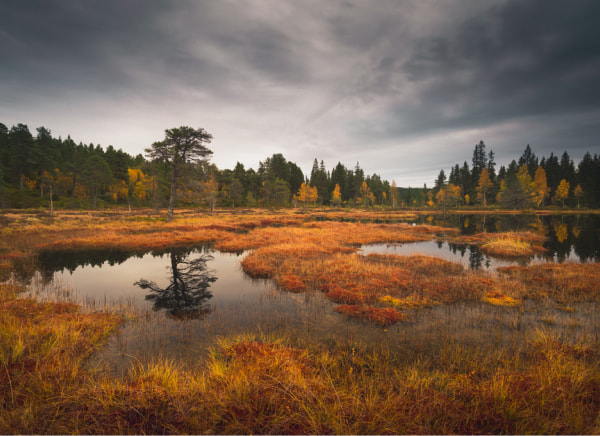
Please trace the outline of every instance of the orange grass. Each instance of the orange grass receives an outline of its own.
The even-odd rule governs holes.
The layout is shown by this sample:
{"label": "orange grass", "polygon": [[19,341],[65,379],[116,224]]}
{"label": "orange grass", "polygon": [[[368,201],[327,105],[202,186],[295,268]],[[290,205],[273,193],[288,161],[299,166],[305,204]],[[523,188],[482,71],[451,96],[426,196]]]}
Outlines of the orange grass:
{"label": "orange grass", "polygon": [[47,403],[71,390],[71,388],[79,383],[84,373],[85,358],[103,342],[111,331],[120,323],[121,319],[106,313],[82,314],[77,305],[69,303],[39,303],[32,300],[15,298],[20,288],[0,283],[0,433],[44,433],[43,423],[56,418],[47,415],[40,421],[34,423],[34,427],[20,429],[16,421],[30,419],[38,409],[46,407]]}
{"label": "orange grass", "polygon": [[453,229],[425,225],[413,226],[404,223],[396,224],[366,224],[326,221],[324,222],[309,222],[296,226],[289,226],[284,229],[271,227],[261,227],[244,234],[231,234],[218,241],[214,247],[220,251],[236,252],[279,244],[292,244],[305,243],[322,244],[338,246],[359,246],[365,244],[388,242],[408,243],[429,240],[438,235],[457,232]]}
{"label": "orange grass", "polygon": [[391,308],[378,308],[369,306],[349,305],[347,304],[336,307],[335,311],[354,318],[366,319],[380,325],[385,326],[391,325],[405,319],[405,315]]}
{"label": "orange grass", "polygon": [[260,212],[250,215],[240,215],[230,214],[219,216],[208,215],[178,218],[174,223],[167,223],[154,219],[147,220],[139,216],[131,217],[123,213],[105,216],[98,213],[75,214],[61,211],[57,213],[54,220],[19,216],[13,219],[10,225],[2,229],[0,236],[0,252],[5,251],[4,256],[8,258],[30,255],[40,250],[53,249],[73,249],[114,247],[122,249],[142,250],[163,249],[176,245],[202,244],[227,239],[235,233],[268,225],[288,226],[302,223],[306,219],[304,215],[292,216],[267,214]]}
{"label": "orange grass", "polygon": [[333,287],[324,295],[329,299],[337,303],[352,304],[360,304],[372,302],[375,298],[371,295],[367,295],[361,294],[358,290],[349,291],[340,287]]}
{"label": "orange grass", "polygon": [[295,292],[301,292],[306,290],[306,286],[301,278],[293,274],[287,274],[282,276],[281,276],[277,283],[279,287],[288,291]]}
{"label": "orange grass", "polygon": [[522,284],[524,288],[522,297],[536,299],[551,298],[561,303],[588,301],[597,301],[600,296],[600,263],[547,263],[532,265],[527,267],[513,266],[498,268],[499,274]]}
{"label": "orange grass", "polygon": [[[465,272],[461,265],[428,256],[369,255],[365,256],[353,254],[342,246],[329,245],[330,241],[326,239],[323,245],[317,245],[312,242],[314,235],[309,230],[307,243],[300,239],[300,234],[294,234],[298,240],[295,244],[287,243],[258,248],[246,256],[241,263],[245,272],[253,277],[271,278],[284,290],[298,291],[304,289],[322,290],[328,299],[340,304],[359,305],[364,304],[379,305],[386,309],[393,307],[408,309],[455,302],[481,299],[488,292],[500,285],[493,279]],[[358,311],[355,315],[375,321],[375,316],[365,311]]]}

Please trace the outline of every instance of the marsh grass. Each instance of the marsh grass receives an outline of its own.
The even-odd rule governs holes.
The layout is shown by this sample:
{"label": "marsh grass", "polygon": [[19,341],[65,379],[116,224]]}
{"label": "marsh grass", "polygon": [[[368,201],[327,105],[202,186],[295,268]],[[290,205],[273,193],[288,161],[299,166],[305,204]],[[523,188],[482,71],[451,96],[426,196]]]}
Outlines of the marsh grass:
{"label": "marsh grass", "polygon": [[503,232],[501,233],[480,233],[473,235],[466,235],[450,238],[451,242],[459,244],[469,244],[477,246],[485,253],[501,257],[509,258],[516,257],[526,257],[547,251],[541,244],[547,239],[546,237],[532,232]]}
{"label": "marsh grass", "polygon": [[[212,321],[176,322],[151,311],[131,313],[132,320],[115,334],[125,315],[102,302],[90,302],[84,307],[58,300],[43,302],[23,297],[23,288],[14,284],[0,283],[0,433],[156,434],[205,433],[399,434],[534,433],[561,434],[598,433],[600,405],[600,321],[596,305],[600,270],[598,264],[568,265],[549,264],[501,269],[498,275],[464,271],[461,266],[425,256],[359,255],[354,252],[357,244],[433,237],[446,232],[423,226],[412,235],[405,226],[330,222],[305,222],[303,215],[230,216],[222,220],[189,214],[167,231],[163,222],[119,218],[91,225],[80,217],[69,223],[56,223],[32,236],[12,232],[3,245],[25,253],[36,253],[38,241],[71,235],[71,245],[80,247],[99,243],[93,232],[103,230],[102,237],[120,238],[125,247],[131,235],[134,246],[163,246],[161,233],[173,233],[175,242],[185,244],[212,231],[233,251],[253,249],[244,259],[243,268],[273,280],[278,286],[264,293],[263,300],[297,299],[301,330],[290,321],[290,312],[283,310],[271,327],[243,334],[226,333],[231,317],[223,315]],[[124,364],[117,375],[96,358],[98,349],[106,343],[123,354]],[[361,318],[345,320],[320,293],[330,300],[355,298],[355,304],[339,302]],[[155,342],[145,359],[128,353],[132,342]],[[373,309],[401,316],[396,325],[368,319]],[[187,345],[191,358],[186,361],[169,353],[167,342]],[[191,333],[197,329],[213,335],[213,342],[201,342]],[[517,305],[497,304],[485,300],[520,301]],[[230,309],[240,317],[244,308]]]}

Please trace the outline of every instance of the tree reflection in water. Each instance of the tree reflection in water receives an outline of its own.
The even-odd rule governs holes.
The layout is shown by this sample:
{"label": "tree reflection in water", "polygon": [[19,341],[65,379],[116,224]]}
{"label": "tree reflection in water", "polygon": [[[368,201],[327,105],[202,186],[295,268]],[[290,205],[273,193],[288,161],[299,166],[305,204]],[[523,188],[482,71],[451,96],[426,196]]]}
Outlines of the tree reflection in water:
{"label": "tree reflection in water", "polygon": [[217,280],[215,273],[207,268],[207,262],[215,258],[207,252],[192,260],[188,260],[189,253],[181,253],[171,252],[171,274],[170,283],[166,288],[162,288],[154,282],[142,279],[133,284],[141,288],[151,290],[145,298],[154,302],[153,310],[158,311],[165,308],[168,316],[178,319],[184,319],[199,318],[213,310],[207,302],[212,298],[212,294],[209,290],[211,284]]}

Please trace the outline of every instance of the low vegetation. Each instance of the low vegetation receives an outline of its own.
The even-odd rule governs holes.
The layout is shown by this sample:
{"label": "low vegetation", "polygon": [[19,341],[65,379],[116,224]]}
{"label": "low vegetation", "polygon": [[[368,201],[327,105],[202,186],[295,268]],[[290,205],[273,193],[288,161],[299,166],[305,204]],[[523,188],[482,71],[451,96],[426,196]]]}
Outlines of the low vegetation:
{"label": "low vegetation", "polygon": [[[50,220],[14,215],[3,229],[0,245],[1,270],[10,272],[42,250],[111,247],[144,250],[211,242],[221,251],[238,252],[250,250],[240,264],[249,276],[272,279],[284,292],[302,293],[321,292],[337,305],[330,315],[344,318],[375,333],[367,340],[341,334],[336,341],[314,343],[287,333],[222,337],[205,358],[190,367],[158,357],[154,363],[133,364],[123,377],[116,377],[91,364],[90,357],[125,320],[108,312],[87,312],[73,303],[40,302],[20,297],[22,288],[10,281],[0,285],[0,433],[119,433],[217,433],[340,434],[507,433],[588,434],[600,432],[600,363],[596,319],[586,319],[582,327],[574,326],[569,336],[541,326],[536,333],[517,340],[512,336],[543,306],[576,308],[597,303],[600,279],[600,264],[545,264],[499,268],[498,275],[465,270],[461,265],[424,255],[404,256],[376,254],[360,255],[358,245],[380,242],[401,243],[458,237],[454,229],[397,223],[360,223],[366,215],[358,212],[352,221],[318,220],[309,214],[255,212],[217,217],[182,213],[175,222],[168,224],[154,216],[63,216]],[[438,313],[465,333],[460,341],[440,325],[429,326],[425,319]],[[420,318],[429,340],[406,337],[402,326],[419,323]],[[507,235],[479,234],[461,242],[484,246]],[[450,313],[460,305],[480,312],[465,323]],[[510,238],[536,246],[543,240],[522,234]]]}
{"label": "low vegetation", "polygon": [[451,239],[452,242],[460,244],[467,244],[479,246],[482,251],[488,254],[503,257],[526,257],[531,256],[537,253],[543,253],[545,249],[542,244],[547,239],[543,236],[532,232],[503,232],[501,233],[480,233],[473,235],[461,236]]}

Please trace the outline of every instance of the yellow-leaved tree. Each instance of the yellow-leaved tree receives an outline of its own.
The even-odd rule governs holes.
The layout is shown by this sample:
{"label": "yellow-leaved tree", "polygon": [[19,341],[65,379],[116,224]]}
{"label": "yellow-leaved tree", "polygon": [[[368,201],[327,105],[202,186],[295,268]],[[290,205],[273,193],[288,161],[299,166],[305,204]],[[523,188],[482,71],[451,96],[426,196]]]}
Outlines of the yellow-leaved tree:
{"label": "yellow-leaved tree", "polygon": [[580,204],[580,199],[583,195],[583,190],[580,184],[578,184],[575,189],[574,188],[573,194],[577,199],[577,207],[579,210]]}
{"label": "yellow-leaved tree", "polygon": [[46,187],[49,189],[50,208],[49,212],[51,217],[52,215],[53,217],[53,188],[55,180],[54,176],[49,172],[45,169],[42,174],[41,180],[40,182],[41,186]]}
{"label": "yellow-leaved tree", "polygon": [[213,213],[215,208],[218,196],[219,190],[219,185],[216,178],[214,173],[211,173],[209,179],[201,183],[202,189],[202,194],[210,209],[210,212]]}
{"label": "yellow-leaved tree", "polygon": [[493,187],[493,183],[490,178],[488,168],[483,168],[480,174],[478,185],[476,189],[477,193],[477,199],[483,202],[484,208],[487,204],[487,195]]}
{"label": "yellow-leaved tree", "polygon": [[538,166],[532,184],[532,196],[535,206],[539,207],[543,205],[544,200],[549,196],[550,190],[547,184],[547,179],[545,170],[540,166]]}
{"label": "yellow-leaved tree", "polygon": [[555,201],[560,201],[562,202],[562,206],[564,209],[564,201],[568,198],[569,194],[570,184],[564,179],[562,179],[557,188],[555,192]]}
{"label": "yellow-leaved tree", "polygon": [[367,207],[370,203],[371,205],[375,204],[376,199],[374,195],[371,191],[366,182],[364,180],[360,188],[360,197],[364,206]]}
{"label": "yellow-leaved tree", "polygon": [[338,207],[341,203],[341,190],[339,184],[336,184],[334,190],[332,194],[332,204],[336,207]]}
{"label": "yellow-leaved tree", "polygon": [[119,200],[128,200],[129,196],[129,191],[128,184],[123,180],[118,180],[113,184],[108,187],[108,190],[112,198],[115,203]]}
{"label": "yellow-leaved tree", "polygon": [[397,207],[398,192],[396,182],[393,180],[390,187],[390,199],[392,207],[393,208]]}
{"label": "yellow-leaved tree", "polygon": [[128,168],[128,204],[131,205],[130,199],[132,199],[134,203],[139,206],[142,202],[151,198],[153,187],[153,177],[145,175],[141,169],[135,168]]}
{"label": "yellow-leaved tree", "polygon": [[296,196],[297,200],[302,203],[305,204],[308,202],[316,203],[318,196],[318,192],[316,187],[311,187],[309,184],[303,183],[302,184]]}

